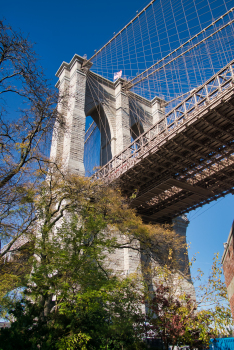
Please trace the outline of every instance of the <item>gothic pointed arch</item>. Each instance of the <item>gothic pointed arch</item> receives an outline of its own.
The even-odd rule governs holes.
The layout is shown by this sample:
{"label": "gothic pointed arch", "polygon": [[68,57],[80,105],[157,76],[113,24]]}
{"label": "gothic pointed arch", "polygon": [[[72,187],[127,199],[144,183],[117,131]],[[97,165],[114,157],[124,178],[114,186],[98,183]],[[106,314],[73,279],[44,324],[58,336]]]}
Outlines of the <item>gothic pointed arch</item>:
{"label": "gothic pointed arch", "polygon": [[100,103],[95,102],[97,103],[95,104],[94,102],[92,107],[88,111],[86,108],[86,117],[91,117],[93,121],[94,125],[92,126],[93,130],[94,128],[98,128],[100,135],[100,145],[98,145],[100,148],[100,161],[99,165],[102,166],[106,164],[109,160],[111,160],[114,154],[113,143],[114,137],[114,133],[113,128],[108,117],[109,117],[108,112],[104,106]]}

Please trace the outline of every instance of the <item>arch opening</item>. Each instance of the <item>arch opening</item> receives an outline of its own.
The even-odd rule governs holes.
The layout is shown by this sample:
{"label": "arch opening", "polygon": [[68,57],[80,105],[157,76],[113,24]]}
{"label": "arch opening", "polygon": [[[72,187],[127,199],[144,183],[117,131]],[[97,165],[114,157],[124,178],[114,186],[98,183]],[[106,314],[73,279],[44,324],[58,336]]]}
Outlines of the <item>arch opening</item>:
{"label": "arch opening", "polygon": [[142,124],[139,121],[132,125],[132,126],[130,130],[131,136],[131,142],[133,141],[141,135],[144,131]]}
{"label": "arch opening", "polygon": [[[140,136],[144,131],[142,124],[139,122],[137,122],[131,126],[130,130],[131,138],[131,142],[132,142]],[[141,144],[137,143],[132,146],[132,152],[136,151],[140,146],[140,145]]]}
{"label": "arch opening", "polygon": [[100,104],[87,113],[85,131],[84,157],[85,176],[91,176],[96,170],[98,168],[106,164],[112,158],[111,141],[111,134],[109,124],[107,118],[103,109]]}

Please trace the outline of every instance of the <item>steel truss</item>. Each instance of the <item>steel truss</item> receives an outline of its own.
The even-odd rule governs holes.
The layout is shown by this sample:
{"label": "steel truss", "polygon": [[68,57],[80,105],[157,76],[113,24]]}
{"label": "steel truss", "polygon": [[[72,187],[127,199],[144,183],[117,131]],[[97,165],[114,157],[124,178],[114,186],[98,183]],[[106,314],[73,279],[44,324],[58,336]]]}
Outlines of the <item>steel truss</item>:
{"label": "steel truss", "polygon": [[131,205],[136,208],[143,218],[147,221],[165,221],[194,209],[202,205],[234,191],[234,66],[234,60],[192,93],[173,109],[162,119],[141,135],[125,149],[99,170],[94,176],[99,179],[103,179],[108,183],[117,182],[125,195],[132,198]]}

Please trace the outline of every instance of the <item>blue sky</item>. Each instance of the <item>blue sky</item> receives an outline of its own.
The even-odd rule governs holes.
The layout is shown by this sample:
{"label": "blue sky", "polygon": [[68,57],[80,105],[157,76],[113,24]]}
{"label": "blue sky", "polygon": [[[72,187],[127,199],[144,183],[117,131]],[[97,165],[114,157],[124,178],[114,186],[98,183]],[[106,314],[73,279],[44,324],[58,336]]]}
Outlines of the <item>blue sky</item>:
{"label": "blue sky", "polygon": [[[13,0],[9,1],[2,1],[1,6],[1,17],[15,29],[20,29],[30,40],[36,44],[35,49],[41,59],[41,63],[49,79],[51,79],[53,84],[58,80],[54,75],[62,62],[63,60],[69,62],[75,53],[82,55],[87,54],[88,58],[92,56],[95,49],[99,49],[104,44],[135,15],[137,10],[141,10],[148,2],[137,0],[119,0],[118,2],[105,0],[99,1],[86,1],[36,0],[32,1],[24,0]],[[199,252],[195,266],[202,268],[208,274],[212,261],[213,254],[218,251],[223,254],[223,244],[226,240],[234,217],[234,198],[231,194],[223,199],[214,202],[188,214],[190,222],[187,233],[188,241],[191,242],[190,256],[197,252]]]}

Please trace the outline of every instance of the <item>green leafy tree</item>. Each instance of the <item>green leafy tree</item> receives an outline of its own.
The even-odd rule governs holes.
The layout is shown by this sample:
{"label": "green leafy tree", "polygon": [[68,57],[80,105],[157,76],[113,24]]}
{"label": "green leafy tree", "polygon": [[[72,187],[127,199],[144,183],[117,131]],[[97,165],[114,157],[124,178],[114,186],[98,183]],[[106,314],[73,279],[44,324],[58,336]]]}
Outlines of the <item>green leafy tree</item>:
{"label": "green leafy tree", "polygon": [[30,236],[34,249],[34,254],[31,258],[32,272],[28,275],[24,299],[20,302],[12,302],[6,299],[6,310],[15,321],[10,329],[2,331],[0,340],[7,350],[14,347],[14,341],[8,343],[9,338],[18,339],[18,349],[36,348],[47,349],[79,348],[96,349],[107,349],[138,348],[141,343],[143,285],[141,280],[135,275],[126,277],[122,272],[114,269],[111,263],[111,257],[117,249],[133,249],[157,259],[163,263],[168,246],[178,249],[181,245],[173,230],[156,225],[146,225],[142,221],[129,206],[118,190],[87,178],[79,177],[69,174],[63,176],[53,168],[42,185],[40,195],[34,197],[34,202],[37,218],[37,223],[34,227],[34,234]]}

